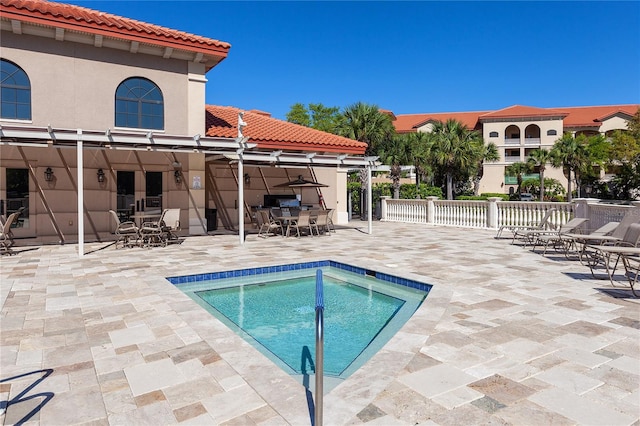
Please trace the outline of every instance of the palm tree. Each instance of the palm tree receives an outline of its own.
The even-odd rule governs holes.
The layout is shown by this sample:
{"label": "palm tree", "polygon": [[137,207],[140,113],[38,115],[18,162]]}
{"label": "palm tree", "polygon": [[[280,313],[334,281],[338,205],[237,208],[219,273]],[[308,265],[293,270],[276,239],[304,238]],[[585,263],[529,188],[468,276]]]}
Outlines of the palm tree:
{"label": "palm tree", "polygon": [[444,123],[437,121],[433,124],[432,132],[430,133],[431,145],[430,157],[434,164],[442,168],[446,176],[447,197],[448,201],[453,199],[453,177],[455,173],[469,173],[477,163],[477,155],[476,142],[480,136],[477,132],[469,129],[462,123],[454,119],[449,119]]}
{"label": "palm tree", "polygon": [[571,202],[572,198],[571,179],[573,171],[577,184],[579,180],[578,174],[585,166],[589,161],[589,157],[585,146],[569,133],[565,133],[562,137],[555,142],[552,148],[552,164],[556,167],[563,167],[567,177],[567,201]]}
{"label": "palm tree", "polygon": [[531,152],[527,160],[532,169],[537,166],[539,170],[540,184],[540,201],[544,201],[545,190],[544,183],[544,175],[546,168],[546,164],[552,161],[552,155],[550,151],[545,149],[536,149]]}
{"label": "palm tree", "polygon": [[343,112],[344,120],[342,120],[339,126],[338,133],[343,136],[369,144],[368,145],[365,155],[373,155],[377,153],[379,147],[390,140],[395,131],[390,117],[379,110],[378,106],[359,102],[345,108]]}
{"label": "palm tree", "polygon": [[378,153],[382,162],[390,166],[389,176],[392,180],[393,196],[395,199],[399,198],[399,193],[401,173],[401,166],[411,164],[412,162],[411,143],[408,134],[397,134],[387,143],[382,147],[380,149]]}
{"label": "palm tree", "polygon": [[531,169],[530,163],[522,162],[515,162],[506,167],[505,172],[508,176],[515,176],[517,179],[517,192],[519,197],[521,194],[521,188],[523,180],[523,174],[529,173]]}
{"label": "palm tree", "polygon": [[476,142],[477,157],[476,172],[474,178],[474,195],[479,195],[480,182],[484,173],[484,161],[492,162],[500,160],[500,157],[498,149],[495,143],[491,142],[489,144],[485,144],[483,139],[478,139]]}
{"label": "palm tree", "polygon": [[431,167],[429,163],[430,144],[428,133],[422,132],[418,132],[414,133],[409,133],[405,135],[410,151],[411,164],[413,164],[415,170],[416,178],[415,182],[416,186],[416,197],[420,198],[419,188],[420,184],[423,180],[427,176],[432,174]]}

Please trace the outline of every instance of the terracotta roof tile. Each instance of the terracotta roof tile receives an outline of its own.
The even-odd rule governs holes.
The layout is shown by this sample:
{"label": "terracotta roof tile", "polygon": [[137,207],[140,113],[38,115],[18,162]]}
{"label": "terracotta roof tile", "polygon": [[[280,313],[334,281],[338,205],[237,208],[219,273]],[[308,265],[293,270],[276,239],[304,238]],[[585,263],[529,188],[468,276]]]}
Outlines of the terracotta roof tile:
{"label": "terracotta roof tile", "polygon": [[617,114],[621,114],[629,117],[634,115],[640,106],[635,104],[629,105],[593,106],[584,107],[540,108],[516,105],[496,111],[413,114],[405,114],[397,115],[397,120],[393,122],[397,132],[401,133],[412,132],[427,123],[436,120],[445,121],[450,118],[457,119],[472,129],[479,128],[480,120],[492,118],[501,118],[505,119],[531,117],[551,117],[555,116],[563,118],[563,124],[565,128],[582,127],[599,127],[603,121]]}
{"label": "terracotta roof tile", "polygon": [[632,104],[628,105],[593,106],[587,107],[575,107],[559,108],[568,114],[564,121],[564,127],[599,127],[603,121],[617,114],[622,114],[631,117],[637,112],[640,107],[638,104]]}
{"label": "terracotta roof tile", "polygon": [[479,120],[491,118],[505,118],[503,119],[512,118],[539,117],[547,117],[554,116],[563,117],[567,114],[559,110],[545,108],[541,108],[518,105],[514,105],[503,109],[487,113],[479,117]]}
{"label": "terracotta roof tile", "polygon": [[[294,151],[325,152],[332,152],[363,155],[368,144],[362,142],[273,118],[260,111],[253,110],[244,112],[243,119],[247,124],[243,134],[248,137],[250,142],[257,143],[259,148],[272,149],[280,149]],[[237,129],[238,113],[243,110],[234,107],[206,105],[206,135],[210,137],[222,137],[233,138],[237,137]]]}
{"label": "terracotta roof tile", "polygon": [[480,111],[478,112],[461,112],[439,113],[407,114],[401,114],[396,116],[396,119],[393,123],[398,133],[416,132],[417,128],[434,121],[441,121],[443,122],[451,118],[460,121],[470,129],[476,129],[479,125],[478,118],[483,114],[487,113],[487,111]]}
{"label": "terracotta roof tile", "polygon": [[0,0],[0,10],[4,19],[16,19],[22,21],[71,29],[78,31],[106,35],[111,37],[156,44],[226,57],[231,44],[224,42],[127,18],[78,6],[41,0]]}

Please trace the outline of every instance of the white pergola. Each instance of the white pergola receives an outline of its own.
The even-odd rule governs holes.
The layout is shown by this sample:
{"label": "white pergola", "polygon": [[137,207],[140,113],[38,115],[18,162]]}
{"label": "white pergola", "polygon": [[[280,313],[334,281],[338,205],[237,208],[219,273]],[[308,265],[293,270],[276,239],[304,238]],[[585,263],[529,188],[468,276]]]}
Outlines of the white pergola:
{"label": "white pergola", "polygon": [[[198,153],[222,157],[238,164],[238,175],[243,176],[243,162],[287,166],[315,166],[355,168],[366,168],[368,172],[368,180],[367,193],[370,200],[372,195],[371,176],[371,169],[379,165],[376,157],[361,157],[342,154],[292,153],[280,151],[265,151],[253,150],[258,144],[248,142],[248,138],[243,136],[244,121],[239,113],[238,138],[222,138],[204,137],[198,134],[194,136],[158,134],[151,132],[142,132],[115,130],[108,129],[104,131],[16,125],[0,124],[0,146],[51,147],[76,149],[77,159],[77,189],[78,193],[77,208],[78,252],[80,257],[84,256],[84,208],[83,149],[118,150],[133,150],[151,152]],[[244,245],[244,188],[239,183],[238,188],[239,222],[239,242]],[[368,208],[368,233],[372,234],[372,211]],[[30,173],[35,177],[34,170],[30,166]]]}

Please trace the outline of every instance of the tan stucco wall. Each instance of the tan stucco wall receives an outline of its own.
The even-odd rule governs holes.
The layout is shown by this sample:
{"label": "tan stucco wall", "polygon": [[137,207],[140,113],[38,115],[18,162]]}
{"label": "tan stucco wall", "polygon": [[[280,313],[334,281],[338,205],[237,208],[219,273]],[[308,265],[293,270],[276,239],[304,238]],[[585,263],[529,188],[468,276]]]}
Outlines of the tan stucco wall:
{"label": "tan stucco wall", "polygon": [[195,134],[204,132],[204,83],[194,81],[203,78],[204,68],[200,63],[200,71],[197,66],[188,67],[186,62],[104,48],[98,48],[82,44],[25,35],[18,35],[2,30],[2,57],[15,63],[28,74],[31,84],[32,106],[32,124],[39,126],[51,125],[55,128],[81,128],[89,130],[115,129],[115,91],[121,82],[130,77],[146,77],[159,86],[163,94],[165,109],[165,134]]}

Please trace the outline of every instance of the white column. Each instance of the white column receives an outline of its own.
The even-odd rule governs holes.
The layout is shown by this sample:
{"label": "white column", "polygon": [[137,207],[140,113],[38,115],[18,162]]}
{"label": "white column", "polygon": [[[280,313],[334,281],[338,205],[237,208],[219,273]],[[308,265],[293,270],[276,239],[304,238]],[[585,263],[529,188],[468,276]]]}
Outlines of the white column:
{"label": "white column", "polygon": [[239,156],[238,167],[238,216],[239,222],[238,226],[239,232],[240,244],[243,245],[245,240],[244,235],[244,191],[243,178],[244,174],[243,167],[242,152]]}
{"label": "white column", "polygon": [[368,234],[372,235],[372,211],[374,207],[372,203],[372,178],[371,167],[369,164],[367,167],[367,192],[368,214]]}
{"label": "white column", "polygon": [[488,204],[486,222],[486,226],[491,229],[498,229],[498,211],[497,202],[503,199],[499,197],[488,197]]}
{"label": "white column", "polygon": [[84,199],[83,165],[83,151],[82,130],[78,128],[77,133],[78,138],[77,145],[77,187],[78,185],[77,194],[77,217],[78,239],[78,253],[80,258],[84,256],[84,211],[83,207],[84,203]]}

